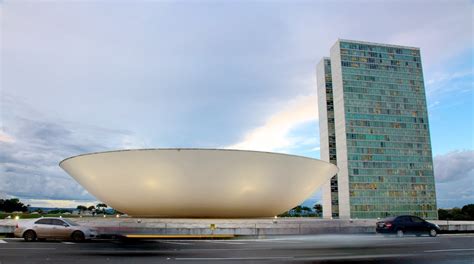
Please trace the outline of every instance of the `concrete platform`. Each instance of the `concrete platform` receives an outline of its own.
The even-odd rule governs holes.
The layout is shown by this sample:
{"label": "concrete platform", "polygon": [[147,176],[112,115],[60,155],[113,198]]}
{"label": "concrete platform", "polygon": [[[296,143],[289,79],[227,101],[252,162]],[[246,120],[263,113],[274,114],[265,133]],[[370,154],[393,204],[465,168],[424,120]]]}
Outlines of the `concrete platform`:
{"label": "concrete platform", "polygon": [[[118,235],[122,236],[133,235],[165,235],[210,236],[214,235],[227,236],[243,236],[262,237],[276,235],[330,234],[351,234],[374,233],[375,229],[376,219],[365,219],[343,220],[337,219],[331,220],[311,218],[281,218],[235,219],[189,219],[141,218],[89,217],[82,218],[73,218],[72,220],[82,225],[94,227],[101,235]],[[474,232],[474,221],[439,221],[435,220],[430,222],[438,224],[443,231],[447,233],[464,232]],[[0,220],[0,233],[12,233],[16,224],[16,220]],[[29,221],[20,219],[20,225],[22,221]]]}

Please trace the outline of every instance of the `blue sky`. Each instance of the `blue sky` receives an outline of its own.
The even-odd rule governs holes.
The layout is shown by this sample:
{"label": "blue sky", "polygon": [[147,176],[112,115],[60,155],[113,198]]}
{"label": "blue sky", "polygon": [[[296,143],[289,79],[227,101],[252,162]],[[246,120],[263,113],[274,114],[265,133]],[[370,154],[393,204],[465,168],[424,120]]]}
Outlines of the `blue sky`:
{"label": "blue sky", "polygon": [[[69,206],[96,200],[56,165],[66,157],[87,152],[132,148],[187,147],[232,148],[273,151],[319,158],[319,141],[315,67],[320,58],[329,55],[329,48],[339,38],[421,47],[428,103],[439,207],[450,207],[474,203],[473,72],[473,3],[468,1],[230,1],[225,3],[214,1],[5,1],[1,2],[0,185],[0,197],[19,197],[33,205]],[[320,200],[320,193],[316,192],[305,204],[310,205]]]}

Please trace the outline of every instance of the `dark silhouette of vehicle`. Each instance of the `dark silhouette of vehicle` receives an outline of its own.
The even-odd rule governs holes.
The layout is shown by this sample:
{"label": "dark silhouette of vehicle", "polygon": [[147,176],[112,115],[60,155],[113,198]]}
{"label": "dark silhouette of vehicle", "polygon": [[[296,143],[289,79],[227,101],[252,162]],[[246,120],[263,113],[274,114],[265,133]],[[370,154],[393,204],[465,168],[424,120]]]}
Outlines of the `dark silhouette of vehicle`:
{"label": "dark silhouette of vehicle", "polygon": [[402,237],[406,234],[413,234],[419,236],[426,234],[434,238],[441,231],[438,225],[429,222],[421,218],[416,216],[406,215],[401,216],[389,217],[381,221],[377,222],[376,227],[376,232],[383,234],[395,234],[399,237]]}

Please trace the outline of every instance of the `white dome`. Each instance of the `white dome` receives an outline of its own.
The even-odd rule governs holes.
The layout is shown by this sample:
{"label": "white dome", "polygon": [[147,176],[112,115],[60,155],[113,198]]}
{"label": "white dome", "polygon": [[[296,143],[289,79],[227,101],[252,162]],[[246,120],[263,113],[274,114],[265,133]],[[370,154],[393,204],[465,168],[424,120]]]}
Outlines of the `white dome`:
{"label": "white dome", "polygon": [[304,157],[274,153],[250,151],[207,149],[142,149],[105,152],[80,155],[63,160],[59,165],[73,177],[96,198],[117,210],[134,216],[153,217],[257,217],[274,216],[286,211],[303,202],[318,188],[336,174],[338,170],[336,166],[327,162]]}

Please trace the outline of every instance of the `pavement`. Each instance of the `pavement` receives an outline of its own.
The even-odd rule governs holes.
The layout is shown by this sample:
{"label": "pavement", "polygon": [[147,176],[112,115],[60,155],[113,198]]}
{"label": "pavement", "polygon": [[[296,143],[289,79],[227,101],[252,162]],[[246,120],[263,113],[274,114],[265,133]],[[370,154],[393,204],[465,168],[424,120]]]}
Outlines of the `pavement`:
{"label": "pavement", "polygon": [[310,235],[276,236],[265,239],[188,240],[98,240],[81,243],[65,241],[26,242],[20,239],[12,239],[6,238],[0,239],[0,264],[31,263],[172,263],[327,263],[474,263],[474,234],[445,234],[434,238],[409,236],[401,238],[376,235]]}

